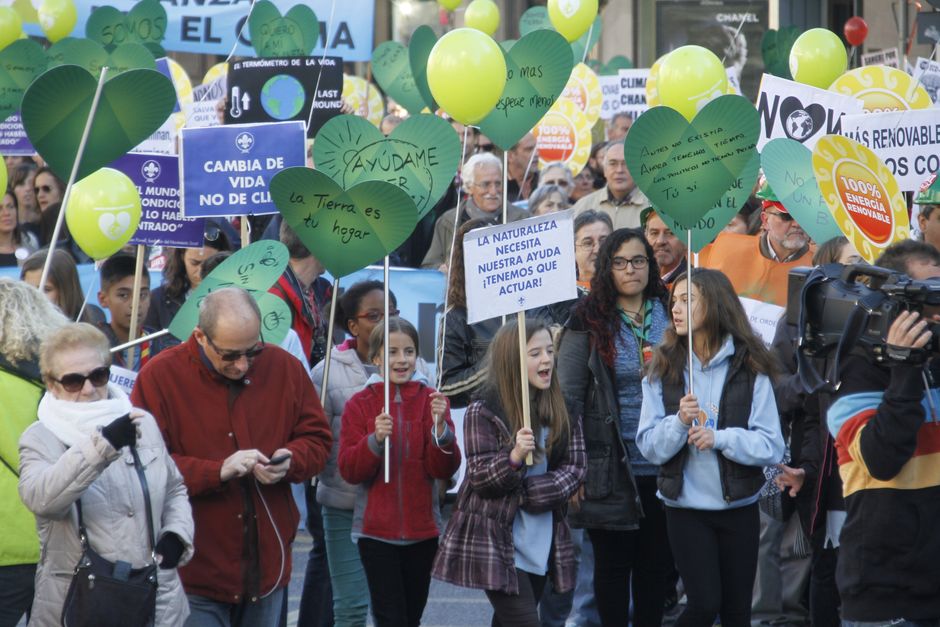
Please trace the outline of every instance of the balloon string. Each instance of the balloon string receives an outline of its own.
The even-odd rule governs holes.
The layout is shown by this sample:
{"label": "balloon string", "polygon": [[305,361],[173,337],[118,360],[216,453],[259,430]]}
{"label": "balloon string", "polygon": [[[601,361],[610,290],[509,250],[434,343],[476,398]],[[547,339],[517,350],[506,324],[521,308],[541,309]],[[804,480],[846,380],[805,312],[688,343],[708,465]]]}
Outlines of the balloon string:
{"label": "balloon string", "polygon": [[89,288],[86,292],[84,300],[75,320],[76,322],[81,320],[83,314],[89,302],[90,297],[97,284],[99,277],[98,270],[99,272],[101,263],[97,261],[94,263],[96,272],[90,284]]}
{"label": "balloon string", "polygon": [[585,63],[589,52],[591,47],[590,43],[593,32],[594,26],[594,21],[592,21],[588,33],[587,41],[583,52],[582,57],[581,63]]}
{"label": "balloon string", "polygon": [[335,12],[336,0],[333,0],[331,4],[330,15],[325,27],[324,47],[322,56],[320,60],[319,69],[315,86],[313,98],[305,127],[305,132],[309,134],[309,130],[316,107],[318,95],[318,90],[323,71],[323,63],[327,55],[329,40],[330,27],[333,23]]}

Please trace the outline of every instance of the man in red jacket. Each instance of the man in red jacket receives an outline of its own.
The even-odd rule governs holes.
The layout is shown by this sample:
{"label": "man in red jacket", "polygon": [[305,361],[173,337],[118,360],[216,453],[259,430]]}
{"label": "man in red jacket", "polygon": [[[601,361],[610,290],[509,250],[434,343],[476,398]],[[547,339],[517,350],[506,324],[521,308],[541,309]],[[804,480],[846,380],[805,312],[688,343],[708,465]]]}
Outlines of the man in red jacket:
{"label": "man in red jacket", "polygon": [[131,401],[154,415],[188,488],[196,527],[196,556],[180,573],[193,611],[187,625],[250,625],[262,627],[278,625],[283,597],[291,575],[291,545],[300,518],[290,491],[290,483],[305,481],[322,470],[333,439],[315,389],[299,361],[275,345],[265,344],[261,332],[261,316],[253,297],[239,288],[223,288],[208,295],[200,305],[198,326],[186,343],[163,352],[141,369]]}

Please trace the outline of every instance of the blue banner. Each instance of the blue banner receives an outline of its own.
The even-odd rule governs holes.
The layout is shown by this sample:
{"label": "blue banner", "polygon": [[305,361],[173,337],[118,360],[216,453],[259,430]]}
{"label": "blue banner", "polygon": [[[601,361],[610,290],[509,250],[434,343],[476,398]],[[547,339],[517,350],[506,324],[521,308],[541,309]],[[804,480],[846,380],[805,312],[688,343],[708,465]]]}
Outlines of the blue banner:
{"label": "blue banner", "polygon": [[[161,0],[169,18],[163,45],[165,50],[191,53],[244,56],[251,57],[255,56],[247,26],[244,26],[251,6],[251,0]],[[324,44],[328,39],[327,54],[341,57],[346,61],[370,61],[373,44],[375,0],[301,0],[315,11],[320,23],[320,41],[313,54],[318,56],[324,53]],[[77,37],[85,37],[85,25],[93,7],[109,5],[127,13],[135,4],[137,0],[113,0],[106,2],[99,0],[74,0],[78,15],[77,24],[70,35]],[[302,3],[295,0],[272,0],[284,15],[292,6]],[[24,30],[31,35],[43,36],[39,24],[24,24]],[[202,77],[192,77],[198,83]]]}

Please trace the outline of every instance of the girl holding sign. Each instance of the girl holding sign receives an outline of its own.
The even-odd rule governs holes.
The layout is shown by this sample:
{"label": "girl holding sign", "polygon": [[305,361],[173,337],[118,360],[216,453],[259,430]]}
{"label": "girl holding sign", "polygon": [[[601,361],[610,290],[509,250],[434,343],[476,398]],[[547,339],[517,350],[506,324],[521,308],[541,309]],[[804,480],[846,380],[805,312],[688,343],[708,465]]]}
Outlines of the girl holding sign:
{"label": "girl holding sign", "polygon": [[[692,272],[691,300],[687,300],[686,275],[679,276],[672,289],[672,324],[654,355],[648,376],[643,383],[643,402],[637,444],[648,460],[661,465],[658,479],[659,497],[664,501],[670,542],[689,602],[676,625],[710,627],[719,613],[723,627],[749,627],[751,598],[758,557],[759,517],[757,502],[765,479],[761,468],[781,462],[785,448],[770,378],[776,371],[776,362],[752,328],[728,278],[718,271],[699,269]],[[688,329],[692,328],[695,393],[688,393]]]}
{"label": "girl holding sign", "polygon": [[[369,356],[383,374],[370,377],[365,388],[353,396],[345,405],[337,466],[344,480],[359,487],[354,509],[352,537],[357,544],[368,584],[376,626],[418,626],[427,601],[432,561],[437,551],[441,520],[435,479],[448,480],[460,466],[460,454],[444,396],[427,385],[424,377],[416,374],[419,335],[413,325],[399,317],[388,320],[389,332],[388,371],[382,362],[385,338],[383,325],[377,325],[369,337]],[[388,482],[381,480],[386,438],[390,441],[390,473]],[[384,412],[384,386],[388,383],[394,386],[388,414]]]}
{"label": "girl holding sign", "polygon": [[[535,627],[540,625],[537,607],[548,574],[556,591],[562,593],[574,588],[577,567],[564,507],[583,479],[586,461],[580,422],[569,419],[556,373],[552,337],[545,324],[531,320],[526,323],[526,352],[524,365],[521,358],[517,324],[511,321],[502,327],[490,345],[488,379],[477,400],[468,407],[464,421],[467,469],[432,572],[436,578],[466,587],[484,589],[494,609],[494,626]],[[532,428],[524,428],[521,369],[527,370]],[[525,459],[531,452],[535,463],[527,467]]]}

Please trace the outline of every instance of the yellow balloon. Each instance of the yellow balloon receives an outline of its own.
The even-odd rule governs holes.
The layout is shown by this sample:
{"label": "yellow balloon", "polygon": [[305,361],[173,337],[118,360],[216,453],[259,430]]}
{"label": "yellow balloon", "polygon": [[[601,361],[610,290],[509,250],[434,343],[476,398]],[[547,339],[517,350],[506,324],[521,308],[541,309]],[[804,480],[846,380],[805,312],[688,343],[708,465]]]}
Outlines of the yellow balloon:
{"label": "yellow balloon", "polygon": [[38,17],[39,23],[46,37],[53,43],[68,36],[76,25],[77,19],[77,13],[73,0],[44,0],[38,11]]}
{"label": "yellow balloon", "polygon": [[500,22],[500,17],[497,5],[491,0],[472,0],[465,11],[464,17],[466,26],[480,31],[490,36],[496,32]]}
{"label": "yellow balloon", "polygon": [[22,22],[18,13],[12,7],[4,6],[0,8],[0,49],[4,48],[14,41],[20,38],[23,33],[22,28]]}
{"label": "yellow balloon", "polygon": [[728,80],[724,66],[715,54],[701,46],[689,45],[676,49],[663,59],[660,67],[657,85],[660,103],[679,111],[688,121],[692,120],[700,109],[713,99],[726,93],[728,88]]}
{"label": "yellow balloon", "polygon": [[656,60],[653,64],[648,75],[645,88],[646,96],[646,102],[649,107],[660,106],[662,103],[660,99],[658,85],[660,70],[663,60],[667,57],[669,53],[667,53]]}
{"label": "yellow balloon", "polygon": [[206,72],[202,80],[202,84],[206,85],[219,78],[227,76],[228,65],[225,61],[211,66]]}
{"label": "yellow balloon", "polygon": [[449,11],[453,11],[461,4],[462,0],[438,0],[440,6],[445,9]]}
{"label": "yellow balloon", "polygon": [[66,210],[66,221],[70,232],[75,241],[84,252],[96,260],[105,258],[120,250],[135,233],[141,219],[141,200],[135,184],[122,172],[109,168],[101,168],[73,185]]}
{"label": "yellow balloon", "polygon": [[8,172],[4,160],[0,159],[0,189],[7,189],[8,177]]}
{"label": "yellow balloon", "polygon": [[427,61],[427,80],[433,96],[442,109],[456,120],[464,124],[476,124],[492,111],[502,94],[507,74],[505,59],[499,46],[490,36],[471,28],[460,28],[449,32],[440,38],[432,49]]}
{"label": "yellow balloon", "polygon": [[822,28],[813,28],[801,34],[794,43],[790,51],[789,62],[790,71],[795,81],[827,90],[833,82],[847,70],[847,53],[842,40],[832,31]]}
{"label": "yellow balloon", "polygon": [[588,31],[596,17],[598,12],[598,0],[548,0],[547,7],[549,19],[554,28],[567,39],[569,43],[575,41]]}

